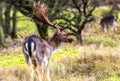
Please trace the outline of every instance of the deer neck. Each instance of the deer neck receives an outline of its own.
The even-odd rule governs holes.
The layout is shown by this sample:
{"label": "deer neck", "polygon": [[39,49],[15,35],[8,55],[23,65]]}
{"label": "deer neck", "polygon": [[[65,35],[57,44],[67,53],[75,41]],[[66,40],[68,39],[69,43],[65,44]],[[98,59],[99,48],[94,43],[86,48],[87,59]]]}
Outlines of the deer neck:
{"label": "deer neck", "polygon": [[54,34],[54,36],[50,39],[50,43],[53,48],[53,50],[55,50],[59,48],[61,46],[62,42],[59,38],[58,35]]}

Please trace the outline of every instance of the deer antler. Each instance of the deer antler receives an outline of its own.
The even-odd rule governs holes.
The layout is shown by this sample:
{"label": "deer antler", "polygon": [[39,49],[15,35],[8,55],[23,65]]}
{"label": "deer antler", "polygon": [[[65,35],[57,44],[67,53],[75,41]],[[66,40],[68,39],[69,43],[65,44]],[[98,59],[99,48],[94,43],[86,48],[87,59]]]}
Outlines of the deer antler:
{"label": "deer antler", "polygon": [[60,30],[61,27],[58,25],[53,24],[49,19],[48,16],[48,9],[46,5],[44,4],[40,4],[40,2],[36,3],[34,3],[33,6],[33,17],[40,22],[43,22],[41,23],[46,24],[55,28],[57,28],[57,30]]}

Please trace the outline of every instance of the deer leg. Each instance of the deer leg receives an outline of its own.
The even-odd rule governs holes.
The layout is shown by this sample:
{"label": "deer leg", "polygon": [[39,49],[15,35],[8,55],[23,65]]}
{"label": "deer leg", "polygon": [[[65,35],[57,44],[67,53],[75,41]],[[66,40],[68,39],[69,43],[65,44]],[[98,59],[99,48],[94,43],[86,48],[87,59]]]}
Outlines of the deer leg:
{"label": "deer leg", "polygon": [[114,31],[117,31],[117,23],[115,21],[112,25],[112,30],[111,28],[112,32]]}
{"label": "deer leg", "polygon": [[49,69],[49,60],[46,60],[45,63],[45,73],[47,80],[47,81],[51,81]]}
{"label": "deer leg", "polygon": [[106,34],[107,32],[107,28],[105,24],[103,24],[103,29]]}
{"label": "deer leg", "polygon": [[25,58],[27,63],[29,67],[30,73],[30,81],[33,81],[34,79],[34,69],[31,58],[29,56],[27,53],[24,53]]}
{"label": "deer leg", "polygon": [[36,73],[38,77],[38,80],[41,81],[42,81],[43,74],[42,73],[43,69],[42,71],[42,66],[38,64],[36,68]]}
{"label": "deer leg", "polygon": [[30,77],[31,77],[30,81],[34,81],[34,69],[31,59],[29,59],[28,66],[29,64],[30,72]]}
{"label": "deer leg", "polygon": [[30,69],[31,73],[30,71],[31,81],[34,81],[34,69],[32,65],[30,65]]}
{"label": "deer leg", "polygon": [[49,69],[49,66],[47,66],[46,71],[46,76],[48,81],[51,81]]}

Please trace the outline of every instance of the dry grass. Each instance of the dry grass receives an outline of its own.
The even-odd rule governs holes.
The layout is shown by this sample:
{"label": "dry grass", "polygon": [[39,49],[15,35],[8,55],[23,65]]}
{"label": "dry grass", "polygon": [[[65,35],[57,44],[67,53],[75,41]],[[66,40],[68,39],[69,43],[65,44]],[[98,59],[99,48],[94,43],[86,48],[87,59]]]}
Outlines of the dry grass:
{"label": "dry grass", "polygon": [[[120,79],[120,46],[116,47],[107,47],[99,46],[99,47],[93,44],[89,45],[82,46],[78,50],[76,46],[75,48],[69,46],[69,45],[63,49],[65,49],[65,51],[61,51],[55,55],[53,55],[53,56],[50,63],[51,63],[50,67],[51,77],[52,81],[119,81]],[[13,65],[12,66],[0,67],[0,79],[3,79],[0,81],[29,81],[30,77],[29,72],[29,67],[28,69],[27,65],[23,66],[19,66]],[[65,53],[64,54],[59,57],[59,53],[60,55],[61,53]],[[73,55],[75,57],[70,57]],[[76,55],[73,53],[77,53]],[[72,50],[73,48],[74,50],[74,51]],[[56,56],[57,54],[58,58]],[[35,81],[37,81],[36,79]],[[69,55],[70,54],[72,55]]]}
{"label": "dry grass", "polygon": [[27,68],[23,67],[14,66],[10,67],[1,67],[0,70],[0,75],[1,81],[29,81],[30,80],[29,77],[30,79],[29,74],[29,70],[28,72]]}
{"label": "dry grass", "polygon": [[[91,49],[86,46],[85,46],[81,49],[85,49],[82,51],[82,55],[77,56],[74,58],[65,57],[64,59],[64,57],[58,60],[53,63],[53,64],[55,64],[50,66],[55,68],[52,68],[52,72],[53,76],[52,74],[53,77],[57,75],[58,76],[60,77],[57,77],[57,80],[55,79],[55,80],[53,78],[53,81],[83,81],[116,81],[114,80],[116,79],[112,80],[108,78],[114,77],[112,78],[117,77],[119,81],[120,77],[120,54],[119,56],[120,51],[119,49],[120,47],[112,48],[106,49],[108,50],[102,49],[97,49],[97,51],[95,51]],[[98,53],[96,52],[99,51]],[[55,67],[56,64],[56,69]],[[60,66],[57,66],[58,65]]]}

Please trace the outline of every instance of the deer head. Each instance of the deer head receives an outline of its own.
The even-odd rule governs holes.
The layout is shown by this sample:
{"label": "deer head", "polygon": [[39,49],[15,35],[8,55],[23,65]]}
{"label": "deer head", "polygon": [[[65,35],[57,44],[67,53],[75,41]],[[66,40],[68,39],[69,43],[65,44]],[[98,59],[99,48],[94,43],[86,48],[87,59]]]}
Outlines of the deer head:
{"label": "deer head", "polygon": [[[56,24],[54,24],[49,20],[49,18],[48,18],[48,9],[47,6],[45,4],[41,4],[40,2],[36,3],[33,4],[33,18],[36,19],[37,21],[42,22],[43,24],[46,24],[48,25],[55,28],[55,29],[57,29],[57,32],[54,35],[53,37],[56,36],[55,38],[57,38],[57,40],[59,40],[59,41],[63,41],[63,42],[72,42],[74,40],[70,38],[69,39],[63,28]],[[53,38],[50,39],[53,40]],[[59,36],[57,37],[57,36]],[[58,37],[59,37],[59,38]]]}

